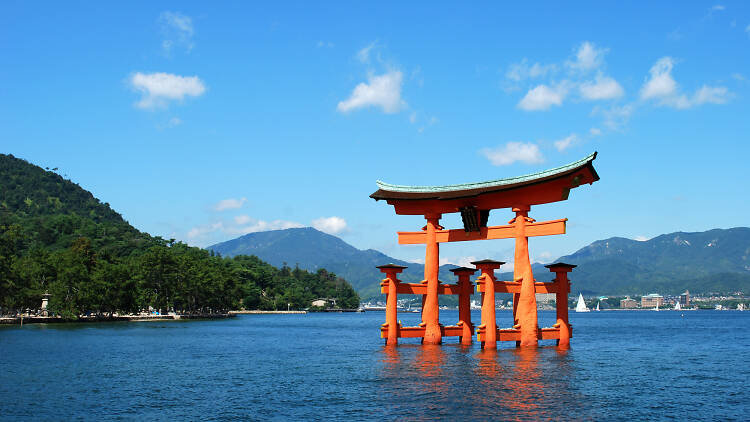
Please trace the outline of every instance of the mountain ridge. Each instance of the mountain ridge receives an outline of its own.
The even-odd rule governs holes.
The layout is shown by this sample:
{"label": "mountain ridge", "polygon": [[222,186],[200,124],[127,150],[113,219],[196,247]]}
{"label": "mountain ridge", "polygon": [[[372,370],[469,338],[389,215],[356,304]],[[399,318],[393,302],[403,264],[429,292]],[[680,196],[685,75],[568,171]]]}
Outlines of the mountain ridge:
{"label": "mountain ridge", "polygon": [[213,313],[236,309],[240,306],[252,309],[275,310],[284,308],[305,309],[318,297],[336,298],[338,306],[353,308],[360,303],[359,297],[345,280],[326,270],[311,272],[276,268],[255,257],[240,256],[230,259],[218,257],[206,250],[175,241],[152,236],[133,227],[108,205],[77,184],[25,160],[0,153],[0,315],[16,315],[18,311],[38,309],[43,294],[49,294],[48,311],[68,319],[75,319],[84,314],[136,313],[150,309],[170,310],[180,313]]}
{"label": "mountain ridge", "polygon": [[[302,268],[311,271],[324,267],[349,281],[362,298],[374,297],[380,294],[379,282],[384,278],[376,266],[391,263],[408,267],[398,277],[405,282],[418,282],[423,280],[424,268],[422,264],[409,262],[394,258],[374,249],[358,249],[339,238],[310,227],[303,227],[250,233],[228,241],[217,243],[206,248],[224,256],[247,255],[255,255],[272,265],[280,267],[285,264],[289,266],[298,265]],[[448,270],[458,267],[454,265],[442,265],[439,274],[440,279],[449,282],[455,277]],[[313,258],[304,252],[315,248],[314,256],[323,256],[319,259]],[[290,249],[267,249],[280,245],[290,246]],[[312,240],[316,243],[313,245],[309,244],[302,248],[302,242]],[[345,252],[337,257],[332,255],[337,249]],[[293,247],[286,242],[296,235]],[[278,238],[278,242],[269,242],[269,238]]]}
{"label": "mountain ridge", "polygon": [[[571,276],[573,291],[589,295],[638,295],[657,291],[667,294],[675,294],[687,289],[695,293],[745,291],[750,290],[750,227],[736,227],[727,229],[712,229],[701,232],[688,232],[682,231],[664,234],[642,241],[616,236],[596,241],[570,254],[562,256],[553,262],[566,262],[577,265]],[[308,227],[248,234],[207,248],[222,254],[254,254],[274,265],[300,265],[303,269],[313,270],[318,267],[325,267],[348,280],[363,298],[379,296],[379,283],[383,276],[374,266],[390,263],[409,266],[400,277],[404,282],[417,282],[423,279],[423,265],[396,259],[374,249],[360,250],[335,236]],[[280,236],[287,240],[296,239],[293,250],[273,250],[271,257],[267,248],[276,242],[254,243],[258,237],[265,239]],[[532,265],[536,280],[547,281],[553,276],[542,264],[536,263]],[[455,277],[447,271],[457,266],[445,265],[440,268],[440,279],[450,283]],[[303,245],[303,241],[318,240],[315,260],[304,252],[316,245]],[[502,272],[498,278],[509,280],[514,275],[510,272]],[[335,254],[336,249],[347,251],[342,255]],[[295,237],[294,233],[305,233],[300,237]],[[243,249],[242,245],[253,245],[248,249]],[[283,255],[287,261],[278,262]]]}

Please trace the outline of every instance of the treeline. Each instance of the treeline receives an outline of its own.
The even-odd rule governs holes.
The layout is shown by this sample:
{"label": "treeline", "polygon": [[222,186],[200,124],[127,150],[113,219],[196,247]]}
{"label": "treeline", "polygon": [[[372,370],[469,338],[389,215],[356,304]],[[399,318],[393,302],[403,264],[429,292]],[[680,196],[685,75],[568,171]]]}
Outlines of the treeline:
{"label": "treeline", "polygon": [[43,293],[50,293],[48,311],[70,319],[85,314],[108,315],[114,313],[135,313],[149,309],[162,312],[193,313],[223,312],[239,308],[268,310],[309,308],[315,298],[336,298],[337,306],[345,308],[356,308],[360,298],[346,281],[322,269],[314,273],[286,267],[278,269],[253,256],[220,257],[202,249],[188,246],[183,243],[159,239],[142,253],[123,258],[101,253],[92,248],[92,242],[87,238],[78,238],[67,248],[53,251],[38,247],[24,251],[23,229],[19,225],[0,226],[0,314],[13,314],[26,309],[39,309]]}
{"label": "treeline", "polygon": [[12,314],[27,309],[35,310],[40,307],[43,293],[50,293],[48,311],[71,319],[84,314],[133,313],[151,309],[163,312],[195,313],[220,312],[240,308],[270,310],[308,308],[316,298],[335,298],[338,307],[357,307],[360,298],[346,281],[324,270],[314,273],[285,267],[278,269],[255,257],[239,256],[229,259],[183,243],[151,236],[132,227],[116,212],[79,186],[51,172],[9,155],[0,154],[0,314]]}

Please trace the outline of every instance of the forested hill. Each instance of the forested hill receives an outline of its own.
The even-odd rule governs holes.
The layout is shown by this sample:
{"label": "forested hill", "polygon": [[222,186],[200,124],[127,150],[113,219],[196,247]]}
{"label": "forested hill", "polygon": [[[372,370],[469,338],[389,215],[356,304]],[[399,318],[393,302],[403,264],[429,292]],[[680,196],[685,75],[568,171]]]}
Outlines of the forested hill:
{"label": "forested hill", "polygon": [[702,232],[678,232],[661,235],[646,241],[639,241],[618,237],[597,241],[559,260],[579,265],[570,276],[574,283],[573,291],[594,294],[642,294],[652,292],[673,294],[688,290],[695,293],[727,293],[739,291],[750,292],[750,228],[740,227],[728,229],[715,229]]}
{"label": "forested hill", "polygon": [[110,208],[109,204],[100,202],[89,191],[51,171],[46,170],[10,155],[0,154],[0,221],[5,225],[16,223],[23,228],[26,245],[31,248],[40,247],[52,250],[56,250],[70,247],[75,240],[82,237],[88,238],[99,252],[119,256],[125,256],[137,249],[141,249],[153,244],[154,240],[148,235],[139,231],[123,220],[122,216]]}
{"label": "forested hill", "polygon": [[[339,238],[319,231],[310,227],[306,227],[251,233],[207,248],[226,256],[234,256],[239,254],[254,255],[276,266],[287,264],[299,266],[310,271],[315,271],[320,268],[325,268],[340,275],[350,282],[360,296],[366,299],[379,296],[381,291],[379,285],[384,276],[375,266],[392,263],[409,267],[398,277],[404,282],[418,282],[424,279],[424,268],[422,264],[411,263],[393,258],[373,249],[362,250],[358,249]],[[455,265],[445,265],[440,267],[439,278],[447,282],[455,281],[456,277],[448,271]]]}
{"label": "forested hill", "polygon": [[0,154],[0,315],[40,307],[42,293],[51,293],[49,308],[55,313],[70,318],[86,313],[136,312],[150,309],[188,313],[225,311],[243,306],[249,309],[286,309],[288,303],[294,309],[307,308],[315,298],[336,298],[340,307],[357,307],[359,297],[345,280],[323,269],[312,272],[285,267],[278,269],[255,257],[241,256],[223,258],[205,250],[140,232],[129,224],[116,212],[75,183],[11,155]]}
{"label": "forested hill", "polygon": [[[647,241],[637,241],[618,237],[597,241],[570,255],[561,257],[556,260],[578,265],[571,275],[573,293],[588,295],[640,295],[654,292],[673,294],[689,290],[694,293],[729,293],[739,291],[750,292],[750,228],[717,229],[698,233],[676,233],[666,234]],[[398,260],[374,250],[360,250],[335,237],[310,228],[298,228],[248,234],[208,248],[225,255],[252,254],[277,265],[287,262],[312,271],[324,267],[344,276],[364,298],[379,296],[379,285],[383,275],[374,267],[390,262],[410,267],[398,278],[408,282],[417,282],[423,278],[423,265]],[[533,264],[534,276],[538,281],[550,281],[554,276],[541,264]],[[447,271],[455,266],[440,267],[440,280],[454,282],[456,277]],[[503,273],[498,276],[506,281],[512,279],[512,273]]]}

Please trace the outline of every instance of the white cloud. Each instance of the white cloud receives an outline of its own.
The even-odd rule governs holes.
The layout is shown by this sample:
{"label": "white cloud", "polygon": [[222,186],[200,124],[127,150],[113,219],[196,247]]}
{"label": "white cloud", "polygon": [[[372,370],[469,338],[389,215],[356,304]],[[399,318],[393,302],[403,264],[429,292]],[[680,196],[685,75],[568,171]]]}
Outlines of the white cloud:
{"label": "white cloud", "polygon": [[[476,256],[462,256],[458,257],[441,257],[439,260],[439,266],[448,265],[456,265],[461,267],[476,268],[471,263],[471,262],[479,260]],[[419,263],[424,264],[423,258]]]}
{"label": "white cloud", "polygon": [[562,152],[563,151],[577,143],[579,140],[578,136],[574,133],[564,138],[556,141],[554,141],[554,145],[557,150]]}
{"label": "white cloud", "polygon": [[188,243],[192,245],[205,245],[217,242],[227,235],[234,237],[250,233],[273,230],[304,227],[303,225],[297,222],[282,220],[266,221],[262,220],[258,220],[246,215],[242,215],[234,218],[232,223],[228,223],[224,221],[218,221],[208,224],[191,228],[187,233]]}
{"label": "white cloud", "polygon": [[465,256],[463,257],[459,257],[458,259],[454,260],[454,264],[463,267],[472,268],[475,266],[470,263],[479,260],[476,256]]}
{"label": "white cloud", "polygon": [[547,251],[543,251],[535,255],[533,262],[543,263],[547,263],[552,261],[553,260],[553,256],[551,252]]}
{"label": "white cloud", "polygon": [[602,115],[604,119],[603,124],[606,127],[611,130],[619,130],[626,125],[636,108],[631,104],[620,106],[615,106],[605,109],[595,108],[592,114],[597,115]]}
{"label": "white cloud", "polygon": [[369,63],[370,61],[370,55],[371,51],[375,48],[376,44],[375,40],[374,42],[363,48],[357,52],[357,58],[360,62],[365,63]]}
{"label": "white cloud", "polygon": [[182,124],[184,122],[178,117],[173,117],[169,119],[164,123],[160,123],[155,126],[160,130],[168,129],[176,127]]}
{"label": "white cloud", "polygon": [[213,209],[216,211],[222,211],[241,208],[247,200],[245,197],[239,199],[231,198],[225,199],[220,201],[214,205]]}
{"label": "white cloud", "polygon": [[594,127],[593,127],[589,130],[589,134],[592,136],[601,136],[602,134],[602,133],[601,129]]}
{"label": "white cloud", "polygon": [[419,123],[418,132],[423,133],[426,127],[432,126],[438,123],[439,119],[435,116],[432,116],[428,118],[426,116],[422,117],[416,112],[412,112],[409,117],[410,124],[415,124]]}
{"label": "white cloud", "polygon": [[323,217],[316,219],[312,221],[312,226],[316,229],[326,233],[333,234],[337,234],[347,230],[347,223],[343,218],[335,216],[330,217]]}
{"label": "white cloud", "polygon": [[188,77],[165,73],[160,72],[147,74],[138,72],[131,76],[129,81],[132,88],[142,93],[141,99],[136,103],[136,107],[143,109],[165,108],[170,101],[180,101],[188,96],[197,97],[203,94],[206,89],[204,83],[196,76],[190,76]]}
{"label": "white cloud", "polygon": [[317,43],[317,47],[320,48],[324,48],[322,47],[329,48],[333,48],[335,44],[329,41],[327,42],[322,41],[318,41]]}
{"label": "white cloud", "polygon": [[618,82],[612,78],[598,74],[594,81],[583,82],[579,86],[580,95],[585,99],[590,100],[604,100],[618,98],[624,95],[624,90]]}
{"label": "white cloud", "polygon": [[173,12],[165,11],[160,14],[159,21],[161,24],[163,33],[165,38],[162,42],[162,47],[166,55],[169,55],[175,45],[182,46],[188,52],[195,46],[192,39],[194,32],[193,22],[191,18],[178,12]]}
{"label": "white cloud", "polygon": [[487,148],[482,149],[481,152],[492,164],[497,166],[508,165],[518,161],[528,164],[537,164],[543,162],[544,159],[538,146],[532,143],[512,142],[508,142],[505,146],[499,147],[493,149]]}
{"label": "white cloud", "polygon": [[681,40],[684,36],[680,28],[678,28],[674,30],[667,34],[667,38],[674,41],[678,41]]}
{"label": "white cloud", "polygon": [[573,70],[583,72],[592,70],[600,67],[603,62],[603,56],[609,49],[598,49],[593,43],[586,41],[579,46],[576,53],[575,60],[566,62],[567,67]]}
{"label": "white cloud", "polygon": [[348,99],[338,103],[337,110],[345,113],[357,109],[371,106],[380,107],[386,113],[395,113],[401,110],[406,105],[401,96],[401,90],[403,78],[402,72],[398,71],[390,71],[382,75],[369,75],[367,83],[361,83],[357,85]]}
{"label": "white cloud", "polygon": [[187,234],[187,237],[192,240],[222,229],[224,224],[221,222],[217,222],[208,225],[196,227],[192,228]]}
{"label": "white cloud", "polygon": [[733,96],[726,87],[704,85],[700,88],[690,97],[681,93],[677,84],[671,74],[674,64],[674,60],[669,57],[663,57],[656,62],[649,72],[650,76],[646,80],[641,90],[641,100],[652,100],[656,101],[658,105],[672,107],[678,109],[685,109],[704,104],[724,104]]}
{"label": "white cloud", "polygon": [[[462,256],[458,257],[452,256],[454,257],[440,257],[439,262],[439,266],[448,265],[454,265],[462,267],[475,268],[475,266],[471,264],[471,262],[479,260],[479,258],[472,256]],[[422,258],[416,258],[411,260],[408,262],[424,265],[425,260]],[[507,270],[506,266],[503,267],[503,271]]]}
{"label": "white cloud", "polygon": [[632,240],[635,240],[641,242],[648,241],[649,239],[648,237],[644,236],[637,236]]}
{"label": "white cloud", "polygon": [[697,90],[692,99],[691,104],[694,105],[699,105],[707,103],[718,104],[725,104],[731,96],[727,88],[718,86],[719,87],[713,87],[705,85]]}
{"label": "white cloud", "polygon": [[[604,56],[609,50],[605,48],[600,48],[587,40],[576,47],[574,57],[560,64],[542,64],[538,63],[530,64],[526,58],[509,66],[505,75],[507,80],[502,89],[509,91],[521,89],[520,82],[537,78],[547,79],[545,83],[538,84],[529,90],[517,105],[518,108],[529,111],[536,110],[547,110],[554,106],[561,106],[570,92],[575,89],[582,99],[589,100],[609,100],[624,96],[624,88],[613,78],[605,75],[600,69],[604,63]],[[569,70],[568,78],[555,82],[549,82],[549,76],[555,73],[561,65]],[[597,71],[595,78],[588,80],[583,79],[590,71]]]}
{"label": "white cloud", "polygon": [[506,72],[506,78],[518,82],[523,80],[545,76],[549,73],[554,73],[558,67],[554,64],[550,64],[544,65],[536,62],[532,65],[528,65],[528,61],[525,57],[521,62],[517,63],[511,64]]}
{"label": "white cloud", "polygon": [[670,57],[663,57],[656,62],[649,71],[650,75],[645,82],[640,92],[641,100],[664,98],[674,96],[677,90],[677,86],[671,74],[674,64],[674,60]]}
{"label": "white cloud", "polygon": [[244,225],[249,223],[254,220],[249,216],[247,215],[238,215],[240,216],[235,216],[234,219],[235,223],[239,225]]}
{"label": "white cloud", "polygon": [[241,225],[229,227],[224,227],[223,231],[228,234],[235,235],[242,235],[250,233],[274,230],[281,230],[291,228],[305,227],[301,224],[296,222],[283,220],[275,220],[271,221],[257,220],[250,218],[245,221],[247,221],[248,225]]}
{"label": "white cloud", "polygon": [[713,5],[710,10],[713,11],[721,11],[725,10],[725,6],[721,5]]}
{"label": "white cloud", "polygon": [[552,87],[542,84],[528,91],[524,98],[518,103],[517,107],[527,111],[547,110],[553,105],[557,106],[561,105],[567,93],[567,89],[562,85]]}

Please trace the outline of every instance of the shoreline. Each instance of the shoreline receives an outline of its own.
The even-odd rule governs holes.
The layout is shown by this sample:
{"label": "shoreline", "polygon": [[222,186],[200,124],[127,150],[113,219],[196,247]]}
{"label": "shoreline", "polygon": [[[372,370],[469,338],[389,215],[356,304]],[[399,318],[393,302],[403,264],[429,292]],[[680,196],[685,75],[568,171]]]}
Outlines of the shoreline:
{"label": "shoreline", "polygon": [[236,316],[230,312],[228,313],[211,314],[163,315],[139,315],[107,316],[82,317],[75,319],[68,319],[60,317],[38,316],[8,317],[0,317],[0,325],[14,325],[35,324],[81,323],[112,322],[137,322],[160,321],[194,320],[201,319],[223,319],[232,318]]}
{"label": "shoreline", "polygon": [[236,311],[229,311],[229,314],[234,315],[262,314],[306,314],[307,311],[274,311],[252,310],[238,310]]}

